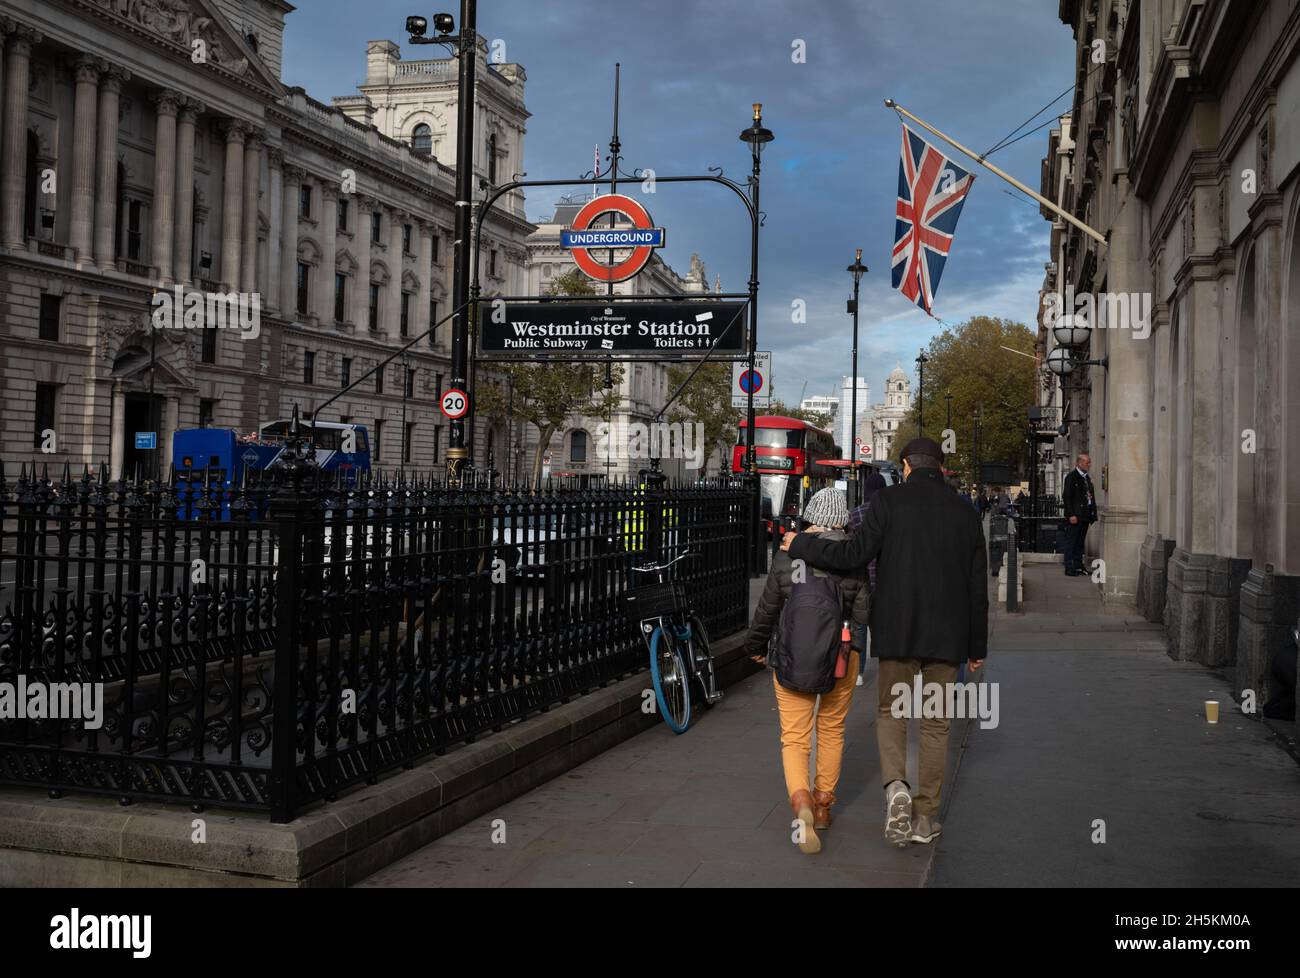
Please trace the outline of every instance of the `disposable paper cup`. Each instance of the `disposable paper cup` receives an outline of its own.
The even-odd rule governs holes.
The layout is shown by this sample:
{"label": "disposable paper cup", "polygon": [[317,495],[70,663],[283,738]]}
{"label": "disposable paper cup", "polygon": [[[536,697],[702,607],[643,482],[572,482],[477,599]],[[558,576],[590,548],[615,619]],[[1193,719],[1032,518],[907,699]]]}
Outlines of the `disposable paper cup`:
{"label": "disposable paper cup", "polygon": [[1212,724],[1217,724],[1219,720],[1219,701],[1207,700],[1205,704],[1206,720]]}

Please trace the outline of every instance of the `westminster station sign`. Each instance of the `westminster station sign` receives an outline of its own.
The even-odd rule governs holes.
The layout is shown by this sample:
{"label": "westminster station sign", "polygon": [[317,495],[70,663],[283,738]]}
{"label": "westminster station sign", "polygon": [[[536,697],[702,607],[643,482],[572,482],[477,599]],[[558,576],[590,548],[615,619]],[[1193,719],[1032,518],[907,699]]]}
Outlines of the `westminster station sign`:
{"label": "westminster station sign", "polygon": [[695,359],[728,360],[747,357],[746,302],[698,300],[667,302],[512,302],[497,299],[479,304],[478,357],[485,360],[524,359],[550,360]]}

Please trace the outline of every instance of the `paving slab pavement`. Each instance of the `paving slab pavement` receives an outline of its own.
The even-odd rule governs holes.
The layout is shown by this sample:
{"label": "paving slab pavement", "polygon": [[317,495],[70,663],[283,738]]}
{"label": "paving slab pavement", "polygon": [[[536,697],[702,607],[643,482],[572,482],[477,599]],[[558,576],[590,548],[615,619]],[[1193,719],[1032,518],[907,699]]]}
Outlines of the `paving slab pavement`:
{"label": "paving slab pavement", "polygon": [[[1294,886],[1300,878],[1300,768],[1263,723],[1241,714],[1230,697],[1230,675],[1167,657],[1162,627],[1143,620],[1130,605],[1103,596],[1099,586],[1084,578],[1066,578],[1059,564],[1026,566],[1024,615],[993,614],[988,680],[999,682],[1000,723],[996,728],[971,730],[962,758],[930,886],[1160,886],[1165,887]],[[1216,726],[1206,723],[1203,703],[1219,699],[1222,719]]]}

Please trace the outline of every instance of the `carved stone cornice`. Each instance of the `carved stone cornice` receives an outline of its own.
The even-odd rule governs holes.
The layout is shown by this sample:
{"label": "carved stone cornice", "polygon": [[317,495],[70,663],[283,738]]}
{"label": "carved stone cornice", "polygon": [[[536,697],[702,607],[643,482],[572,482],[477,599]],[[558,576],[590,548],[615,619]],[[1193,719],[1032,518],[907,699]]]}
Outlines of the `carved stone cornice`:
{"label": "carved stone cornice", "polygon": [[157,37],[193,52],[203,49],[205,61],[242,77],[248,73],[249,66],[248,59],[240,56],[238,51],[228,51],[211,18],[201,10],[195,10],[187,0],[92,0],[93,3],[108,13],[140,27]]}

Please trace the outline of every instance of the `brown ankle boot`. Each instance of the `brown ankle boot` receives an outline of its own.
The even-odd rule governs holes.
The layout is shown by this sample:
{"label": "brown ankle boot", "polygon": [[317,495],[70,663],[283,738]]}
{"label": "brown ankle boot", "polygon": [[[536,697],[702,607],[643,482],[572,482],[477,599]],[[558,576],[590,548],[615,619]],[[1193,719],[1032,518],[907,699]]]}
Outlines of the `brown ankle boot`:
{"label": "brown ankle boot", "polygon": [[813,804],[814,826],[816,830],[825,830],[831,826],[832,820],[830,809],[835,800],[834,794],[830,792],[814,791],[813,796]]}
{"label": "brown ankle boot", "polygon": [[793,793],[790,799],[792,810],[801,824],[794,829],[798,834],[792,837],[803,853],[812,854],[819,852],[821,847],[820,841],[816,833],[816,820],[814,814],[814,801],[812,796],[805,788]]}

